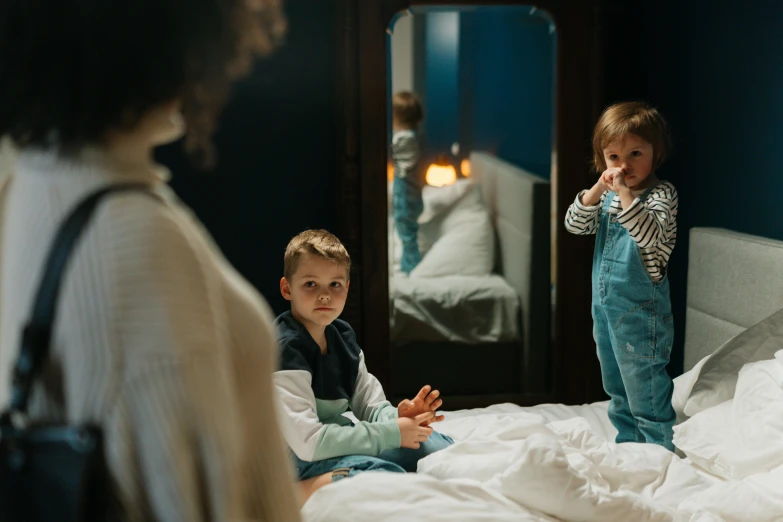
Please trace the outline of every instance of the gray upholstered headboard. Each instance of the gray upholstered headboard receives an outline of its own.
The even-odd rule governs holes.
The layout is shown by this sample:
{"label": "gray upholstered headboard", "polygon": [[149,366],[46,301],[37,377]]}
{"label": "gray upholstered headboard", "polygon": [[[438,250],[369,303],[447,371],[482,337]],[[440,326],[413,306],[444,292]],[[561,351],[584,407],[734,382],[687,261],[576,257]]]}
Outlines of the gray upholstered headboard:
{"label": "gray upholstered headboard", "polygon": [[481,186],[482,196],[496,233],[496,271],[519,293],[522,313],[521,324],[524,347],[525,384],[536,390],[546,383],[550,353],[550,315],[551,311],[550,248],[550,223],[551,189],[549,181],[536,176],[496,157],[483,153],[475,152],[470,155],[471,174]]}
{"label": "gray upholstered headboard", "polygon": [[716,228],[693,228],[690,232],[684,370],[688,371],[700,360],[717,349],[727,340],[783,307],[783,242]]}

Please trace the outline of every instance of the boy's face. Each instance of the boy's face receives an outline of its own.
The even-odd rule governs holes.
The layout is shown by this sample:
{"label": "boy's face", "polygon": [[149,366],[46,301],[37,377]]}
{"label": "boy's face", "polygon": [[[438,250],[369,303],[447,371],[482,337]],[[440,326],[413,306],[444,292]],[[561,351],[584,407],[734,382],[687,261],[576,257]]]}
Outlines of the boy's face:
{"label": "boy's face", "polygon": [[291,307],[294,317],[305,325],[324,327],[332,323],[343,312],[350,282],[347,277],[347,271],[345,266],[310,254],[304,254],[300,259],[296,270],[289,280],[284,277],[281,281],[281,293],[283,297],[291,302]]}
{"label": "boy's face", "polygon": [[622,168],[625,172],[624,178],[627,186],[632,190],[645,188],[647,179],[652,171],[654,147],[648,142],[633,134],[629,134],[623,138],[613,142],[603,151],[607,168]]}

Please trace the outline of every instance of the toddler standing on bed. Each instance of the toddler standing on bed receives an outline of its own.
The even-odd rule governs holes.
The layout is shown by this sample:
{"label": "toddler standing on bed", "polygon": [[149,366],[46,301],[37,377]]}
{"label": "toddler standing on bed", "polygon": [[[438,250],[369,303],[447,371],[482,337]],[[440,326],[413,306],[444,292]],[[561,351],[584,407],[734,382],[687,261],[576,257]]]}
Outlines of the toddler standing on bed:
{"label": "toddler standing on bed", "polygon": [[400,269],[407,274],[422,260],[418,244],[418,219],[423,211],[422,189],[423,181],[420,169],[420,144],[417,130],[423,116],[423,110],[417,97],[412,93],[403,91],[395,94],[392,99],[392,134],[391,155],[394,172],[393,201],[393,212],[395,228],[401,240],[402,250]]}
{"label": "toddler standing on bed", "polygon": [[[404,400],[396,409],[387,401],[379,381],[367,371],[363,353],[349,324],[337,318],[343,311],[349,288],[350,258],[345,248],[335,236],[324,230],[308,230],[293,238],[285,251],[284,272],[280,285],[283,297],[291,302],[291,310],[280,315],[276,320],[282,353],[280,369],[274,375],[275,385],[281,400],[284,436],[292,452],[305,499],[319,486],[364,471],[416,472],[418,460],[453,443],[452,439],[434,431],[428,424],[444,419],[434,413],[442,404],[438,391],[425,386],[413,400]],[[343,415],[349,408],[358,420],[356,425]]]}
{"label": "toddler standing on bed", "polygon": [[618,431],[616,442],[647,442],[661,445],[673,451],[672,437],[675,414],[671,404],[673,384],[666,370],[673,342],[673,324],[667,275],[667,265],[676,240],[677,193],[671,182],[658,180],[656,171],[668,154],[671,145],[666,122],[656,109],[637,102],[614,104],[605,110],[595,128],[593,138],[594,166],[601,176],[591,189],[580,192],[566,213],[565,226],[569,232],[582,235],[597,234],[592,273],[592,303],[593,331],[600,363],[604,389],[610,397],[609,418]]}

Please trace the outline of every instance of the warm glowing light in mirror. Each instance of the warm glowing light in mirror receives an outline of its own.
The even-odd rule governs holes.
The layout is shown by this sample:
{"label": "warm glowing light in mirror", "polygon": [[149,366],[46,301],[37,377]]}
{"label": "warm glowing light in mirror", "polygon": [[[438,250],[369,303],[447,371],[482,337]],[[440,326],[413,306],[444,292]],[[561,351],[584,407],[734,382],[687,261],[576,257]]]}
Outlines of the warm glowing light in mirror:
{"label": "warm glowing light in mirror", "polygon": [[460,170],[461,172],[464,177],[470,177],[471,173],[471,165],[469,159],[464,159],[461,161]]}
{"label": "warm glowing light in mirror", "polygon": [[387,180],[391,182],[394,178],[394,169],[393,164],[394,163],[390,162],[387,165]]}
{"label": "warm glowing light in mirror", "polygon": [[435,164],[431,164],[427,170],[426,175],[426,184],[437,187],[453,184],[457,180],[456,170],[453,166],[449,165]]}

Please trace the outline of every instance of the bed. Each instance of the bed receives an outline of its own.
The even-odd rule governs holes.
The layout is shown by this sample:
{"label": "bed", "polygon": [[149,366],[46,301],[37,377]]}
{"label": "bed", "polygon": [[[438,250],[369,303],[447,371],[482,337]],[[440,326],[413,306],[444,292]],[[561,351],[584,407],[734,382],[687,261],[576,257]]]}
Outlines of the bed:
{"label": "bed", "polygon": [[[547,181],[489,154],[474,152],[471,156],[471,177],[445,187],[424,187],[425,210],[420,218],[419,244],[424,258],[409,276],[399,272],[400,245],[389,208],[390,337],[392,354],[392,396],[403,396],[415,392],[424,378],[437,383],[440,388],[454,396],[483,394],[488,397],[505,395],[516,402],[526,392],[546,390],[549,384],[550,352],[550,185]],[[406,363],[413,356],[430,361],[426,377]]]}
{"label": "bed", "polygon": [[420,461],[418,474],[367,473],[323,487],[308,500],[302,511],[305,522],[328,522],[341,520],[404,521],[552,521],[556,520],[611,521],[771,522],[783,520],[783,242],[716,229],[696,228],[690,234],[685,358],[688,371],[676,379],[672,402],[679,416],[674,436],[679,455],[648,444],[613,444],[614,430],[606,416],[607,402],[577,406],[549,404],[526,408],[510,404],[498,404],[487,408],[445,412],[446,419],[435,428],[453,437],[456,445]]}

